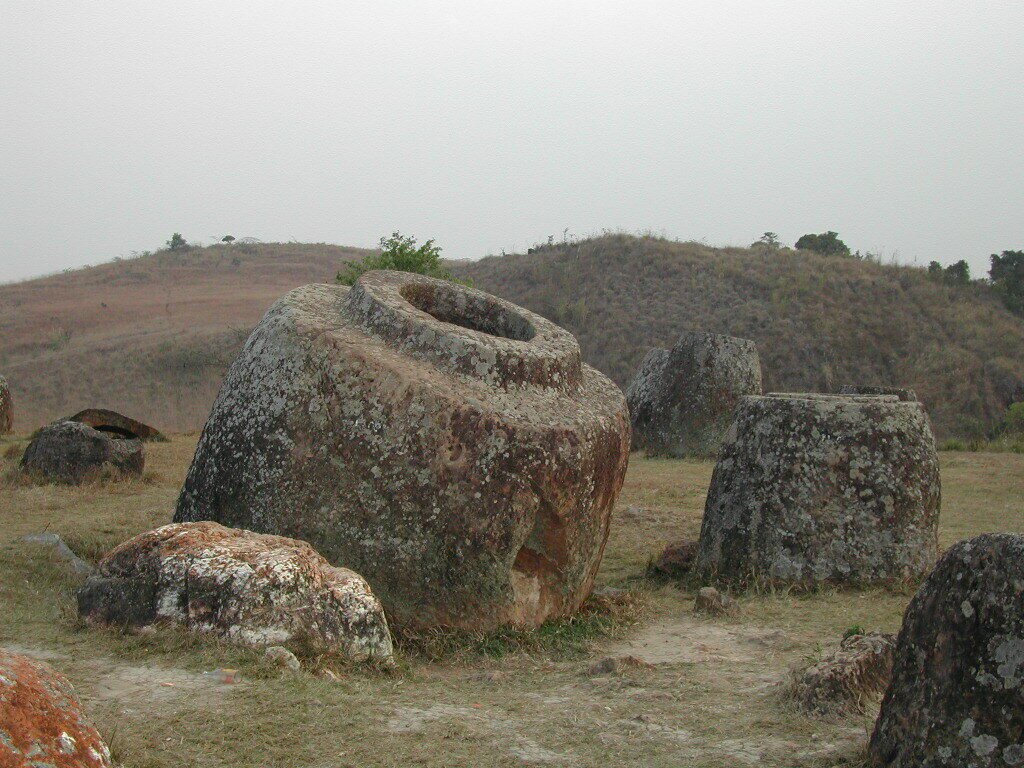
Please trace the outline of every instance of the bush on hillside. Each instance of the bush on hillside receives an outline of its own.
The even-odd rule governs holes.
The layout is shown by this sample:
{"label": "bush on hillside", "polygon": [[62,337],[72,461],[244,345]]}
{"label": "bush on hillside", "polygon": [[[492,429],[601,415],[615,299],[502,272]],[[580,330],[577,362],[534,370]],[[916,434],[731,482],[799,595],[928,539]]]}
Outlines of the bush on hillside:
{"label": "bush on hillside", "polygon": [[995,289],[1002,299],[1007,308],[1019,315],[1024,315],[1024,251],[1016,251],[1006,250],[1000,255],[992,254],[989,276]]}
{"label": "bush on hillside", "polygon": [[188,248],[188,244],[185,238],[180,233],[174,232],[166,244],[171,251],[180,250],[185,250]]}
{"label": "bush on hillside", "polygon": [[795,248],[799,250],[809,250],[825,256],[849,256],[851,252],[848,246],[839,238],[837,233],[832,231],[819,234],[805,234],[796,241]]}
{"label": "bush on hillside", "polygon": [[440,263],[441,248],[435,245],[434,239],[428,239],[421,245],[417,246],[415,237],[403,236],[397,231],[390,236],[380,238],[380,253],[368,256],[360,261],[345,262],[344,269],[335,276],[338,283],[351,286],[363,273],[374,270],[385,269],[416,273],[447,280],[454,280],[451,272]]}
{"label": "bush on hillside", "polygon": [[962,259],[953,264],[943,267],[938,261],[931,261],[927,268],[928,274],[932,277],[948,285],[955,286],[964,286],[969,285],[971,281],[968,263]]}

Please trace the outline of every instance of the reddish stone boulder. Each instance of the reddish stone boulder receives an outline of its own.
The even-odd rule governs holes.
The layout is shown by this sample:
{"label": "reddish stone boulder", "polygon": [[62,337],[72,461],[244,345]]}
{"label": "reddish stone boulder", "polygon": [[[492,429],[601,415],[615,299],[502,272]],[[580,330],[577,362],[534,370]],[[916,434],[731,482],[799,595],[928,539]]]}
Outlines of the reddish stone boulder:
{"label": "reddish stone boulder", "polygon": [[109,750],[93,726],[88,723],[67,679],[44,663],[0,649],[0,767],[9,768],[111,768],[112,764]]}
{"label": "reddish stone boulder", "polygon": [[697,540],[681,539],[669,543],[663,551],[649,566],[650,575],[678,578],[685,576],[692,570],[697,554],[698,544]]}
{"label": "reddish stone boulder", "polygon": [[13,429],[13,401],[8,380],[4,377],[0,375],[0,434],[5,434],[10,433]]}
{"label": "reddish stone boulder", "polygon": [[869,746],[871,765],[888,768],[1005,768],[1024,765],[1024,534],[985,534],[957,544],[945,553],[908,606],[897,641],[891,681],[885,695]]}
{"label": "reddish stone boulder", "polygon": [[113,434],[121,437],[132,438],[144,441],[155,441],[164,442],[168,440],[164,435],[153,427],[111,410],[95,408],[91,408],[80,411],[66,420],[86,424],[99,431]]}
{"label": "reddish stone boulder", "polygon": [[318,283],[293,290],[273,305],[254,331],[227,376],[200,441],[177,506],[176,521],[205,519],[309,541],[333,563],[353,568],[366,577],[396,622],[409,626],[485,629],[505,624],[533,625],[575,612],[589,593],[603,553],[612,508],[623,481],[629,450],[629,418],[622,393],[608,378],[581,363],[579,344],[569,332],[520,307],[469,287],[408,273],[379,271],[363,274],[352,288]]}
{"label": "reddish stone boulder", "polygon": [[354,661],[392,662],[392,641],[383,610],[362,577],[346,569],[332,567],[307,542],[227,528],[212,522],[171,524],[130,539],[109,553],[78,593],[79,614],[91,623],[136,627],[169,622],[193,631],[217,634],[232,642],[254,646],[284,646],[301,652],[331,655]]}

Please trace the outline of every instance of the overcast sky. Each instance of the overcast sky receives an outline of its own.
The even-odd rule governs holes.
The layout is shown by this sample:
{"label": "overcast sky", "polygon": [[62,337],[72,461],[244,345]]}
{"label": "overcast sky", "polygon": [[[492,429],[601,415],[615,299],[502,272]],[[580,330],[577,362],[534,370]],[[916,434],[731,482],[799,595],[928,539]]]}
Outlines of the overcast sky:
{"label": "overcast sky", "polygon": [[790,244],[803,233],[834,229],[855,249],[881,251],[907,262],[969,260],[977,277],[986,271],[990,252],[1024,248],[1024,3],[891,0],[606,2],[454,0],[450,2],[204,0],[200,2],[0,0],[0,282],[159,247],[174,230],[201,242],[224,235],[370,246],[391,230],[437,239],[451,258],[523,249],[565,229],[578,236],[606,228],[645,230],[716,245],[748,244],[768,229]]}

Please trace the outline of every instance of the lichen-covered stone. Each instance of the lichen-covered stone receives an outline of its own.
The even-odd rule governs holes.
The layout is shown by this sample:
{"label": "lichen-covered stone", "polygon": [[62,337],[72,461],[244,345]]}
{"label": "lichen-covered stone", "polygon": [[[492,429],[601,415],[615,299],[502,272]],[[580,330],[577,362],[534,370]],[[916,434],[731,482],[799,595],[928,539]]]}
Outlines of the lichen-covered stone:
{"label": "lichen-covered stone", "polygon": [[842,640],[838,649],[828,654],[816,663],[795,672],[786,695],[798,709],[816,715],[842,715],[864,711],[870,702],[883,693],[890,679],[895,649],[895,636],[886,633],[871,632],[849,636]]}
{"label": "lichen-covered stone", "polygon": [[898,401],[895,396],[877,397],[777,394],[744,398],[714,471],[706,503],[695,569],[713,578],[730,583],[788,584],[810,586],[821,583],[856,584],[895,582],[924,576],[936,560],[940,490],[938,460],[929,421],[920,403]]}
{"label": "lichen-covered stone", "polygon": [[227,374],[179,499],[176,520],[215,519],[221,523],[308,540],[332,562],[354,568],[367,578],[395,621],[407,626],[482,629],[509,623],[532,625],[575,611],[588,594],[601,559],[613,504],[623,481],[629,447],[628,415],[622,394],[609,379],[581,363],[579,345],[570,333],[516,305],[467,287],[408,273],[370,272],[351,288],[322,284],[295,289],[272,306]]}
{"label": "lichen-covered stone", "polygon": [[940,560],[907,609],[898,639],[891,681],[886,692],[870,744],[871,764],[886,768],[1004,768],[1024,765],[1024,536],[1017,534],[986,534],[953,546]]}
{"label": "lichen-covered stone", "polygon": [[60,420],[39,429],[27,447],[21,461],[21,469],[40,475],[53,482],[75,484],[108,473],[128,475],[140,475],[144,467],[144,449],[141,441],[97,430],[83,423],[65,420]]}
{"label": "lichen-covered stone", "polygon": [[839,394],[852,395],[895,395],[900,401],[909,401],[913,402],[918,401],[915,391],[911,388],[879,385],[854,385],[848,384],[840,387]]}
{"label": "lichen-covered stone", "polygon": [[305,653],[332,655],[352,661],[370,660],[389,664],[393,655],[392,641],[382,607],[362,577],[347,569],[333,567],[306,542],[230,528],[211,522],[171,524],[129,539],[110,552],[78,593],[78,612],[88,622],[134,628],[168,622],[192,631],[215,634],[235,643],[253,646],[283,646]]}
{"label": "lichen-covered stone", "polygon": [[44,663],[0,649],[0,766],[6,768],[111,768],[112,764],[109,750],[97,731],[86,719],[68,680]]}
{"label": "lichen-covered stone", "polygon": [[755,343],[749,340],[708,333],[685,333],[671,350],[655,349],[647,354],[626,393],[633,424],[633,448],[644,448],[649,455],[709,457],[717,455],[720,445],[733,419],[735,410],[743,395],[761,394],[761,368]]}
{"label": "lichen-covered stone", "polygon": [[735,617],[742,614],[742,610],[736,599],[712,587],[702,587],[696,595],[693,608],[694,613],[712,616],[724,616]]}
{"label": "lichen-covered stone", "polygon": [[8,380],[4,376],[0,376],[0,434],[6,434],[11,432],[13,428],[13,400]]}
{"label": "lichen-covered stone", "polygon": [[102,432],[106,432],[123,437],[133,438],[145,441],[155,441],[166,442],[168,439],[154,427],[111,410],[96,408],[91,408],[80,411],[67,420],[86,424]]}

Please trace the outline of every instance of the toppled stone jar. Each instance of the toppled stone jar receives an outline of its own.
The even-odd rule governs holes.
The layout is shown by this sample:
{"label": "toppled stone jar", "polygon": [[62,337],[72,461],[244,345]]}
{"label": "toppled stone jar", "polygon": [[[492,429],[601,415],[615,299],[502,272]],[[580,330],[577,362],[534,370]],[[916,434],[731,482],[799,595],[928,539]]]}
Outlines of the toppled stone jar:
{"label": "toppled stone jar", "polygon": [[137,439],[95,429],[87,424],[66,420],[61,420],[40,428],[26,449],[21,461],[22,469],[35,473],[52,482],[74,484],[109,473],[120,475],[142,475],[145,459],[143,443]]}
{"label": "toppled stone jar", "polygon": [[148,441],[169,442],[168,438],[152,426],[111,410],[96,408],[89,408],[70,416],[67,420],[86,424],[101,432],[105,432],[122,437]]}
{"label": "toppled stone jar", "polygon": [[936,561],[940,490],[938,460],[929,421],[920,403],[898,401],[895,396],[870,397],[794,394],[745,397],[714,471],[705,509],[695,568],[710,578],[732,583],[787,584],[809,586],[822,583],[855,584],[898,582],[923,576]]}
{"label": "toppled stone jar", "polygon": [[69,681],[45,663],[0,649],[0,766],[7,768],[110,768],[113,764],[109,749],[93,726],[88,721]]}
{"label": "toppled stone jar", "polygon": [[743,396],[762,393],[761,370],[756,344],[749,340],[708,333],[685,333],[671,350],[655,349],[647,354],[626,393],[633,424],[633,448],[644,448],[649,455],[711,457],[716,455],[734,417],[735,410]]}
{"label": "toppled stone jar", "polygon": [[228,528],[212,522],[170,524],[131,538],[107,554],[77,594],[79,614],[89,623],[138,628],[167,622],[195,632],[218,635],[233,643],[254,646],[283,645],[302,652],[330,655],[353,661],[371,660],[387,664],[392,661],[392,639],[382,608],[361,576],[347,569],[333,567],[306,542]]}
{"label": "toppled stone jar", "polygon": [[873,765],[888,768],[961,768],[968,766],[995,768],[1024,765],[1024,536],[1017,534],[986,534],[953,546],[941,559],[909,605],[897,641],[891,681],[885,695],[868,749]]}
{"label": "toppled stone jar", "polygon": [[307,540],[333,563],[352,568],[365,576],[397,625],[417,627],[487,628],[505,624],[533,625],[575,611],[589,593],[606,542],[610,514],[623,480],[629,452],[629,419],[622,393],[608,378],[583,364],[573,335],[525,309],[475,289],[409,273],[380,271],[364,274],[351,289],[326,283],[296,288],[274,304],[256,328],[226,378],[198,446],[177,506],[176,521],[211,519],[227,525]]}

